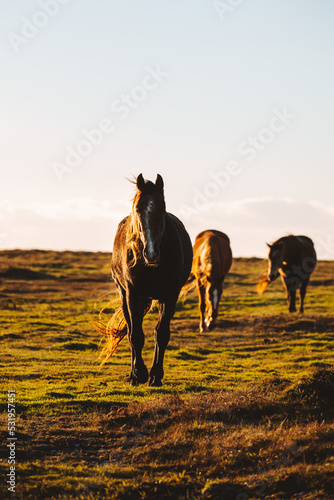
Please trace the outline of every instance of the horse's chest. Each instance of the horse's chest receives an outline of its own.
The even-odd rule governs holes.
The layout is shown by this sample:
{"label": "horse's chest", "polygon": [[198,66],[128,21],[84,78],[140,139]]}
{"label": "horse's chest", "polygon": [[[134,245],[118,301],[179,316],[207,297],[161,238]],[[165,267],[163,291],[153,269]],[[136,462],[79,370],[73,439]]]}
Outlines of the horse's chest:
{"label": "horse's chest", "polygon": [[130,285],[141,295],[156,299],[162,298],[168,293],[178,288],[179,286],[179,280],[177,275],[172,270],[146,267],[144,269],[132,275],[130,281]]}

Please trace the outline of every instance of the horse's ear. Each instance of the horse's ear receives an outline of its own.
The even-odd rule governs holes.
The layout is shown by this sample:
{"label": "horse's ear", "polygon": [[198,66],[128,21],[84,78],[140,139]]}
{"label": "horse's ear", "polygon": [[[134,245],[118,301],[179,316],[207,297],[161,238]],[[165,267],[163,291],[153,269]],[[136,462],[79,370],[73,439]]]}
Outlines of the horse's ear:
{"label": "horse's ear", "polygon": [[143,190],[145,187],[145,182],[142,174],[143,173],[139,174],[136,181],[136,185],[138,189],[138,190],[143,191]]}
{"label": "horse's ear", "polygon": [[265,244],[270,248],[273,248],[271,247],[273,246],[268,243]]}
{"label": "horse's ear", "polygon": [[161,191],[163,191],[164,185],[163,179],[161,175],[159,174],[157,174],[157,177],[155,183],[156,187]]}

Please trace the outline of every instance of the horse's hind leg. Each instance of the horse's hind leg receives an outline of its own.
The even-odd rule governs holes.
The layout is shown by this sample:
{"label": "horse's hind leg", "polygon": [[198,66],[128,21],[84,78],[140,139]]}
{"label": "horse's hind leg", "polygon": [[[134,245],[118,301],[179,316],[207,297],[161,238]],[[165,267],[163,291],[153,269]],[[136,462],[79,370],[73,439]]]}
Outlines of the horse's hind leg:
{"label": "horse's hind leg", "polygon": [[199,296],[199,300],[200,320],[200,327],[199,325],[200,332],[204,332],[206,328],[205,321],[206,304],[206,300],[205,293],[206,295],[205,287],[199,280],[197,283],[198,292]]}
{"label": "horse's hind leg", "polygon": [[146,383],[148,379],[148,371],[142,357],[142,351],[145,339],[142,324],[146,304],[138,297],[127,296],[127,304],[129,316],[128,333],[128,338],[131,349],[132,356],[131,369],[129,380],[131,385],[136,386],[142,383]]}
{"label": "horse's hind leg", "polygon": [[303,280],[300,290],[300,312],[303,313],[304,311],[304,300],[306,292],[306,290],[309,280],[309,278],[307,278],[304,282]]}
{"label": "horse's hind leg", "polygon": [[164,353],[170,339],[170,322],[174,314],[176,302],[161,303],[159,307],[159,318],[157,326],[155,330],[155,348],[152,366],[150,370],[149,385],[158,387],[162,385],[162,379],[164,374],[163,365]]}

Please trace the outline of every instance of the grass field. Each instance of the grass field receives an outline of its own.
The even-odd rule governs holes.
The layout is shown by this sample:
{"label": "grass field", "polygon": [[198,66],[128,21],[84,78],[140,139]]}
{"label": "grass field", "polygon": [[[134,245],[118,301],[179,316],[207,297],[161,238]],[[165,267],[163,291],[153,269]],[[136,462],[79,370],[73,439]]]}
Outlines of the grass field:
{"label": "grass field", "polygon": [[[100,308],[117,295],[110,279],[109,254],[81,252],[21,251],[0,251],[1,362],[0,371],[2,392],[1,409],[1,498],[35,499],[128,499],[247,499],[265,498],[334,499],[334,467],[334,372],[333,368],[334,328],[334,262],[320,262],[311,280],[305,300],[305,314],[289,314],[282,284],[278,279],[261,297],[254,292],[258,277],[265,269],[266,263],[258,259],[236,259],[227,278],[217,326],[213,332],[200,334],[196,292],[191,292],[178,306],[171,330],[171,340],[165,356],[165,374],[163,388],[130,387],[127,380],[130,368],[130,351],[125,338],[112,359],[99,371],[100,335],[93,326]],[[15,390],[15,475],[15,493],[8,492],[6,482],[9,469],[7,390]],[[153,329],[157,317],[154,311],[145,318],[146,342],[143,356],[149,367],[153,353]]]}

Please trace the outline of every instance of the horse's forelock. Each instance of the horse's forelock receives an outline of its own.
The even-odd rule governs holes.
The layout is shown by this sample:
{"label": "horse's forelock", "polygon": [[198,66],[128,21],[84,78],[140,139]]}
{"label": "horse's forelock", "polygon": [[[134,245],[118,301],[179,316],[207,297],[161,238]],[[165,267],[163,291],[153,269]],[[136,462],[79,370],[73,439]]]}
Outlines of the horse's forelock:
{"label": "horse's forelock", "polygon": [[[132,209],[133,213],[137,208],[139,204],[141,199],[146,196],[157,194],[161,196],[162,198],[164,209],[165,207],[164,195],[163,193],[155,184],[150,181],[145,181],[145,189],[141,190],[137,189],[135,195],[133,199]],[[149,205],[149,200],[148,203]]]}

